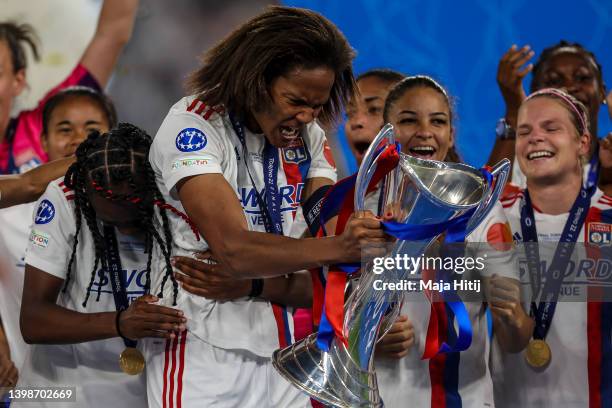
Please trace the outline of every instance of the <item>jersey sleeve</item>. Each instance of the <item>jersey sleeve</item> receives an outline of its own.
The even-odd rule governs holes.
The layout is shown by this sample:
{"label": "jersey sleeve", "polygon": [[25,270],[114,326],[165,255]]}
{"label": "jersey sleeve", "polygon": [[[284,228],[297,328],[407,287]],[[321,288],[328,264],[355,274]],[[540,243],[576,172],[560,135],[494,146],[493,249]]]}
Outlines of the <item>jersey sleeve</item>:
{"label": "jersey sleeve", "polygon": [[71,192],[66,193],[57,181],[50,183],[45,192],[36,205],[27,248],[25,262],[30,265],[59,278],[65,279],[68,264],[72,251],[76,229],[74,212],[68,201],[74,198]]}
{"label": "jersey sleeve", "polygon": [[493,208],[483,221],[468,237],[468,246],[474,256],[484,258],[484,269],[480,272],[483,277],[490,276],[494,274],[519,280],[519,274],[518,263],[515,249],[512,238],[511,228],[502,206],[499,202],[496,202]]}
{"label": "jersey sleeve", "polygon": [[[168,191],[172,191],[177,183],[184,178],[197,175],[216,173],[222,173],[226,162],[225,158],[228,150],[228,140],[223,140],[227,137],[221,129],[200,117],[189,112],[181,112],[177,113],[171,111],[162,124],[155,137],[150,152],[150,160],[153,167],[161,176]],[[218,123],[220,118],[215,119]]]}
{"label": "jersey sleeve", "polygon": [[337,180],[337,174],[336,167],[331,149],[327,141],[324,131],[315,123],[313,123],[308,126],[309,140],[309,148],[311,156],[311,163],[307,178],[312,178],[319,177],[331,179],[335,183]]}

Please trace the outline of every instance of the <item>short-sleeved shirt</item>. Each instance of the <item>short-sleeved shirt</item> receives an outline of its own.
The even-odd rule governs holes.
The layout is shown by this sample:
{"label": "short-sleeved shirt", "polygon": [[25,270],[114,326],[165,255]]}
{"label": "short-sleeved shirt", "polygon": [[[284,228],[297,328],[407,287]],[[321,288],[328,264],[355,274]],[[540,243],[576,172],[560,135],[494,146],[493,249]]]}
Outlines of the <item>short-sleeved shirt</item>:
{"label": "short-sleeved shirt", "polygon": [[[470,301],[464,303],[468,312],[472,328],[472,343],[466,351],[438,355],[428,360],[421,360],[426,343],[431,310],[430,304],[423,297],[422,301],[413,300],[404,302],[401,313],[409,318],[414,327],[415,341],[407,356],[398,360],[376,359],[376,368],[381,396],[387,407],[398,408],[407,406],[430,407],[493,407],[493,387],[488,365],[488,358],[491,346],[488,332],[486,303]],[[487,258],[485,270],[478,272],[478,277],[487,277],[493,274],[519,280],[515,254],[510,245],[503,245],[511,242],[508,223],[500,204],[497,202],[486,218],[466,239],[468,246],[466,252],[470,256],[495,255],[495,259]],[[466,271],[466,279],[478,279],[471,271]]]}
{"label": "short-sleeved shirt", "polygon": [[[549,365],[543,371],[536,371],[527,364],[523,353],[511,354],[503,353],[494,345],[492,366],[495,386],[496,407],[606,407],[612,405],[612,302],[558,301],[550,328],[545,339],[551,350],[552,357]],[[577,241],[595,245],[605,245],[609,248],[612,237],[612,197],[606,196],[599,188],[591,198],[591,204]],[[541,213],[534,208],[534,215],[539,242],[558,242],[570,213],[554,215]],[[510,185],[501,200],[511,227],[514,239],[518,242],[523,241],[520,217],[520,210],[524,202],[524,190]],[[550,259],[542,253],[542,260]],[[603,259],[604,264],[610,261]],[[547,246],[544,251],[550,251]]]}
{"label": "short-sleeved shirt", "polygon": [[[20,375],[20,386],[47,385],[77,386],[77,396],[80,406],[119,406],[146,407],[146,390],[144,374],[136,376],[127,375],[121,371],[118,362],[119,355],[126,347],[119,337],[109,339],[72,344],[54,345],[31,345]],[[74,192],[64,185],[62,178],[51,183],[36,205],[25,259],[25,263],[66,281],[68,264],[70,260],[76,236],[76,219],[74,209]],[[69,283],[65,292],[61,292],[57,301],[58,305],[80,313],[112,312],[117,311],[108,272],[98,266],[86,308],[82,304],[94,269],[95,251],[93,236],[84,220],[78,235],[78,243]],[[130,302],[144,294],[147,258],[142,239],[124,235],[116,231],[122,269],[121,274]],[[97,300],[98,289],[101,296]],[[97,226],[102,230],[102,223]]]}
{"label": "short-sleeved shirt", "polygon": [[[265,136],[245,130],[246,150],[242,145],[232,126],[228,114],[218,108],[211,107],[192,96],[183,98],[171,108],[154,139],[150,154],[150,160],[159,188],[167,202],[184,212],[175,190],[176,183],[187,177],[208,174],[220,174],[235,192],[250,230],[265,232],[263,215],[256,195],[264,190],[263,169],[263,150],[265,146]],[[256,354],[269,357],[278,346],[292,343],[292,319],[285,309],[261,299],[244,298],[226,302],[220,302],[193,295],[179,288],[177,303],[188,319],[188,329],[201,339],[219,348],[248,350]],[[305,228],[304,222],[293,222],[297,219],[302,219],[300,203],[304,184],[309,178],[321,177],[336,181],[336,172],[324,132],[315,122],[307,125],[295,142],[290,146],[279,150],[279,165],[276,183],[282,202],[281,207],[283,234],[296,237],[301,235]],[[174,255],[191,256],[193,252],[208,249],[205,240],[197,241],[193,232],[184,220],[170,213]],[[157,294],[165,266],[160,261],[153,288]],[[166,284],[163,298],[170,306],[172,297],[171,285]],[[201,200],[215,200],[205,190],[200,194]]]}
{"label": "short-sleeved shirt", "polygon": [[45,95],[38,103],[34,109],[22,111],[10,121],[4,140],[0,144],[0,174],[10,174],[21,173],[37,166],[47,161],[48,157],[42,146],[41,137],[43,127],[42,120],[42,115],[45,103],[59,91],[67,87],[79,85],[89,87],[99,91],[101,90],[99,83],[82,64],[78,64],[72,71],[67,78]]}

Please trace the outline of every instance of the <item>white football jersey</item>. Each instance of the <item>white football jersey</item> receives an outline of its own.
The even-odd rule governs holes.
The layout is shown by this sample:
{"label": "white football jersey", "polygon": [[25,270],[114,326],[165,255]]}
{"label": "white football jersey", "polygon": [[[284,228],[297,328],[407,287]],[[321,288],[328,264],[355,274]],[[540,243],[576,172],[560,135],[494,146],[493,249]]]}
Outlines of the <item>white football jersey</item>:
{"label": "white football jersey", "polygon": [[[492,366],[495,389],[495,398],[497,407],[612,407],[612,303],[576,301],[558,301],[551,325],[545,339],[551,350],[552,359],[544,370],[536,371],[525,362],[524,353],[506,354],[500,351],[494,341]],[[597,190],[591,200],[591,205],[577,242],[585,242],[610,249],[612,230],[612,198]],[[570,213],[555,215],[545,214],[533,209],[539,242],[558,242]],[[510,186],[502,200],[503,205],[511,226],[514,238],[518,243],[523,241],[520,219],[520,208],[524,201],[524,191]],[[561,292],[580,289],[580,272],[576,272],[573,282],[562,284]],[[601,259],[594,264],[607,263],[609,268],[609,259]],[[552,258],[541,254],[541,260]]]}
{"label": "white football jersey", "polygon": [[[119,354],[126,348],[120,337],[76,344],[48,345],[31,345],[20,375],[19,386],[75,386],[78,406],[101,406],[105,405],[139,407],[146,407],[145,375],[131,376],[121,372],[118,362]],[[66,280],[68,263],[72,253],[76,230],[76,220],[74,212],[74,192],[65,186],[62,178],[51,183],[37,203],[25,259],[26,263],[60,279]],[[91,277],[95,256],[93,237],[84,220],[78,236],[78,244],[67,290],[59,294],[57,302],[60,306],[82,313],[108,312],[116,309],[108,274],[99,265],[86,308],[82,306]],[[130,302],[144,294],[146,259],[143,240],[123,235],[116,231],[122,267],[122,274]],[[98,289],[101,297],[97,301]]]}
{"label": "white football jersey", "polygon": [[0,315],[11,353],[11,358],[17,368],[21,368],[28,346],[23,339],[19,325],[19,320],[24,278],[25,254],[32,221],[32,213],[35,207],[35,202],[11,207],[0,210],[0,268]]}
{"label": "white football jersey", "polygon": [[[189,176],[214,173],[221,174],[234,190],[243,208],[250,230],[266,232],[256,193],[264,191],[263,168],[263,153],[265,138],[263,134],[254,134],[245,128],[246,153],[226,113],[212,108],[194,97],[186,97],[177,102],[170,110],[154,139],[150,154],[150,160],[160,190],[169,204],[184,212],[175,190],[176,183]],[[285,308],[260,299],[245,298],[226,302],[220,302],[193,295],[179,288],[177,307],[185,313],[188,320],[188,329],[197,337],[219,348],[247,350],[268,358],[278,346],[292,343],[292,318]],[[293,223],[299,208],[303,187],[307,179],[318,177],[336,180],[335,166],[322,129],[315,122],[308,124],[294,145],[279,150],[279,164],[277,184],[282,201],[281,210],[284,235],[300,236],[306,226],[303,222]],[[170,218],[174,244],[173,255],[191,256],[193,252],[208,249],[205,240],[197,241],[193,232],[184,220],[172,214]],[[159,291],[165,267],[160,261],[155,274],[153,294]],[[172,301],[172,285],[167,281],[163,298],[168,306]],[[202,191],[201,200],[209,199],[206,191]]]}
{"label": "white football jersey", "polygon": [[[468,349],[459,353],[441,354],[433,358],[425,360],[421,359],[425,348],[431,311],[431,307],[424,294],[420,300],[415,298],[416,294],[409,294],[407,300],[402,306],[401,314],[407,316],[414,326],[415,342],[407,356],[398,360],[376,358],[376,368],[380,392],[386,407],[401,408],[410,406],[439,408],[444,407],[493,407],[493,387],[488,364],[490,345],[486,304],[481,301],[464,301],[472,326],[472,340]],[[481,271],[472,270],[464,272],[466,279],[475,280],[491,276],[493,273],[518,280],[518,270],[515,254],[512,249],[508,223],[500,204],[496,203],[487,217],[466,239],[467,247],[465,255],[473,258],[481,256],[486,253],[485,269]],[[485,288],[481,283],[480,292]],[[457,328],[455,321],[455,333]],[[416,277],[420,278],[420,273]]]}

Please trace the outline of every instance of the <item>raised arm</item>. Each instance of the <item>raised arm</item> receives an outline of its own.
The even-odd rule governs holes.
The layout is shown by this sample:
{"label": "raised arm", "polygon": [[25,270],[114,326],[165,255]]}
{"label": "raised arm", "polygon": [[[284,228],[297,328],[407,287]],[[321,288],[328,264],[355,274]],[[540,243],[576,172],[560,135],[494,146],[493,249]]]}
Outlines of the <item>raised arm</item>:
{"label": "raised arm", "polygon": [[121,52],[123,48],[130,39],[138,6],[138,0],[105,0],[102,7],[95,34],[85,51],[80,62],[94,77],[99,83],[101,87],[105,87],[110,77]]}
{"label": "raised arm", "polygon": [[[518,110],[522,102],[526,96],[523,86],[523,79],[533,68],[532,64],[524,65],[533,57],[534,53],[528,45],[519,48],[514,44],[501,58],[498,65],[497,79],[498,85],[506,106],[505,118],[506,122],[511,128],[516,129],[517,123]],[[515,154],[515,138],[503,139],[496,138],[495,142],[488,160],[488,165],[493,165],[505,158],[513,161]]]}

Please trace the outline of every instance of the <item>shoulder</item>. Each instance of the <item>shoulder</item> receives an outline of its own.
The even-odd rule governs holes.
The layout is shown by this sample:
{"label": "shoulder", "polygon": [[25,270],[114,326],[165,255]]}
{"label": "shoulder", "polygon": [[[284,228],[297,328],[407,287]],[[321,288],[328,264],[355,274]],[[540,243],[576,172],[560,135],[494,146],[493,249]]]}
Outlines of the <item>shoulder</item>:
{"label": "shoulder", "polygon": [[61,218],[70,217],[74,217],[74,203],[75,195],[74,191],[66,186],[63,177],[50,182],[45,192],[38,201],[35,209],[34,220],[34,224],[45,224],[49,223],[55,218],[59,216]]}
{"label": "shoulder", "polygon": [[593,206],[595,206],[603,210],[608,210],[612,209],[612,196],[609,196],[604,193],[599,189],[597,189],[591,200],[592,207]]}
{"label": "shoulder", "polygon": [[517,204],[524,196],[524,190],[514,184],[508,183],[504,188],[502,195],[500,199],[501,204],[504,209],[507,209]]}

